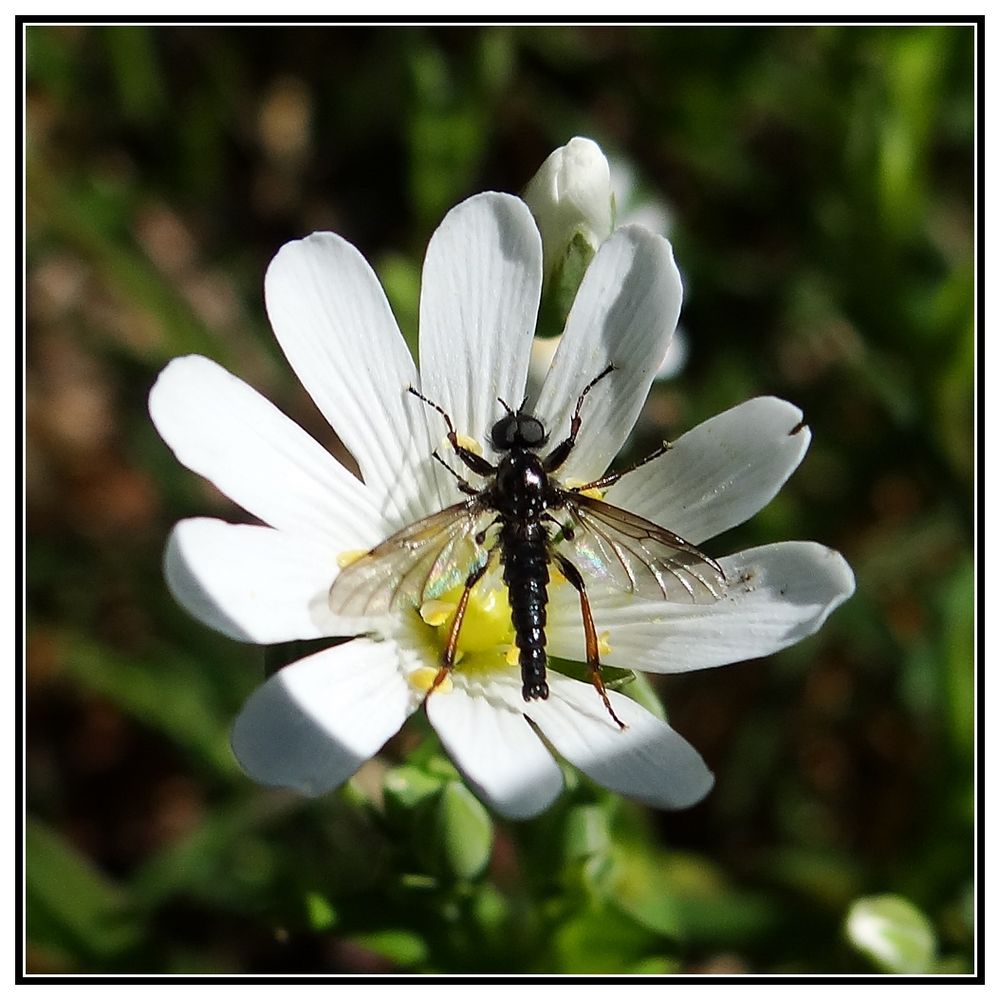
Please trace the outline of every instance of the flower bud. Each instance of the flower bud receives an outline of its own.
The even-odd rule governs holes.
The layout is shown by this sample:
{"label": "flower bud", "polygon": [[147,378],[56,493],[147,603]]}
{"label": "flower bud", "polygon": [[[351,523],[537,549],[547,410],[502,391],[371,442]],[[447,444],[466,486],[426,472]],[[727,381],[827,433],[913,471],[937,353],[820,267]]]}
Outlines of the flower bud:
{"label": "flower bud", "polygon": [[524,191],[523,196],[534,216],[542,237],[545,279],[547,284],[557,278],[568,256],[584,254],[586,264],[613,229],[614,203],[608,162],[599,146],[591,139],[576,137],[550,154]]}

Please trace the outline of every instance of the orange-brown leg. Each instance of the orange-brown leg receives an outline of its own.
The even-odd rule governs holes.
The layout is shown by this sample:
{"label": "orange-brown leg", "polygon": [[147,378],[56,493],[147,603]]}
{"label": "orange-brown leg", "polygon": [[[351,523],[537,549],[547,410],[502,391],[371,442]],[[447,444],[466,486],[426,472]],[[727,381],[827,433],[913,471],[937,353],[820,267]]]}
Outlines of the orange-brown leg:
{"label": "orange-brown leg", "polygon": [[611,704],[604,684],[599,657],[599,644],[590,604],[583,578],[575,566],[563,556],[556,552],[555,557],[561,571],[580,596],[581,610],[585,639],[585,646],[589,678],[600,696],[610,716],[622,731],[628,727],[616,714]]}
{"label": "orange-brown leg", "polygon": [[485,573],[489,565],[493,550],[491,549],[482,565],[472,572],[467,579],[456,609],[455,616],[452,622],[443,654],[440,667],[429,690],[428,694],[434,691],[444,680],[454,667],[460,633],[472,589]]}

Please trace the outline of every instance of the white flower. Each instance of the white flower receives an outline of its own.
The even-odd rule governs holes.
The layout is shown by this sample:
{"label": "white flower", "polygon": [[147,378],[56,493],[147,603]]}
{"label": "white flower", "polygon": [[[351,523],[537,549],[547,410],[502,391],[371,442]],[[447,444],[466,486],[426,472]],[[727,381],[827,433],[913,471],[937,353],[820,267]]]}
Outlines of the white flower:
{"label": "white flower", "polygon": [[[489,193],[470,198],[449,213],[429,243],[420,295],[420,378],[374,274],[357,250],[335,234],[319,233],[283,247],[269,267],[264,288],[269,317],[289,363],[361,468],[363,484],[258,393],[205,357],[183,357],[168,364],[150,394],[151,418],[176,455],[267,526],[232,524],[202,517],[180,522],[172,533],[165,556],[167,581],[180,603],[203,622],[238,640],[265,644],[333,636],[359,636],[284,667],[253,693],[234,725],[233,748],[245,771],[261,782],[319,794],[346,781],[422,704],[440,656],[441,633],[414,610],[375,620],[341,620],[332,615],[326,597],[346,553],[371,547],[395,530],[460,498],[453,479],[429,457],[446,430],[439,416],[405,390],[414,384],[449,411],[459,432],[485,444],[502,399],[522,399],[542,278],[540,235],[524,202],[509,195]],[[500,813],[517,818],[538,814],[559,794],[563,777],[546,744],[603,786],[662,808],[689,806],[707,794],[713,778],[695,750],[667,725],[622,694],[609,694],[627,729],[616,727],[591,685],[550,673],[549,700],[523,702],[518,668],[482,648],[511,640],[489,594],[476,595],[462,636],[468,651],[447,682],[425,698],[429,720],[469,784]],[[583,384],[613,360],[618,369],[587,396],[578,443],[559,475],[586,481],[603,473],[630,433],[670,339],[680,309],[681,287],[668,242],[640,227],[623,227],[602,245],[585,276],[535,411],[556,442],[567,433],[570,413]],[[687,671],[765,655],[813,633],[854,588],[850,569],[839,555],[815,543],[786,541],[721,559],[731,583],[728,595],[711,606],[674,605],[593,592],[593,609],[607,664],[658,672]],[[666,455],[618,481],[606,497],[698,543],[746,519],[770,500],[799,462],[810,440],[797,408],[774,398],[759,398],[742,404],[685,434]],[[549,653],[582,660],[583,639],[577,595],[568,585],[550,588]]]}
{"label": "white flower", "polygon": [[523,196],[534,216],[542,236],[544,273],[548,279],[560,265],[575,236],[581,236],[593,253],[612,232],[614,220],[614,201],[609,164],[599,145],[589,138],[575,137],[565,145],[552,152],[525,188]]}

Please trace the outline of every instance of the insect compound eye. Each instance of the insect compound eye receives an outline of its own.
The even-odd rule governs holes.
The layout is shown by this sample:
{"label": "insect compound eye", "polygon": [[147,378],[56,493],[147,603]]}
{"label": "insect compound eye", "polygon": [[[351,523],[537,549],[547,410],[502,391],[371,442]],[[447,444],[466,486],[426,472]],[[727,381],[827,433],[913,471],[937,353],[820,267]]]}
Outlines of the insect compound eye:
{"label": "insect compound eye", "polygon": [[498,450],[508,450],[515,445],[517,437],[517,415],[508,414],[495,423],[491,431],[491,438],[493,446]]}
{"label": "insect compound eye", "polygon": [[545,443],[547,436],[543,425],[537,418],[518,413],[511,413],[500,419],[492,428],[491,435],[493,446],[498,450],[507,450],[518,447],[536,448]]}
{"label": "insect compound eye", "polygon": [[545,443],[546,436],[544,426],[537,418],[521,415],[518,420],[518,434],[523,444],[529,447],[537,447]]}

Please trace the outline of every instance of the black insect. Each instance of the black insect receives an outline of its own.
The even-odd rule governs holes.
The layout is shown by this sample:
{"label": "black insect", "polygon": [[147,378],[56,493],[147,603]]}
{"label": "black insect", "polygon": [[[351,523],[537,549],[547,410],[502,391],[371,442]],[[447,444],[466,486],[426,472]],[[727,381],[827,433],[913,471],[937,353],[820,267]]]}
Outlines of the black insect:
{"label": "black insect", "polygon": [[500,401],[506,412],[491,429],[491,444],[503,456],[496,466],[461,444],[449,414],[412,387],[408,390],[443,416],[452,448],[467,468],[487,482],[478,490],[434,453],[433,457],[448,469],[468,498],[401,529],[344,569],[331,587],[329,598],[333,612],[347,616],[377,615],[408,606],[417,607],[464,583],[432,690],[439,685],[453,668],[463,620],[471,592],[497,555],[502,563],[522,676],[522,693],[525,701],[548,698],[545,626],[550,563],[554,563],[580,596],[588,673],[614,722],[625,728],[611,706],[601,674],[598,639],[584,577],[577,564],[602,585],[646,598],[704,604],[716,601],[725,590],[725,575],[717,562],[679,536],[643,518],[588,495],[591,490],[602,490],[667,451],[667,443],[629,468],[574,488],[561,487],[554,476],[573,450],[581,425],[581,409],[590,389],[616,369],[611,364],[584,387],[574,408],[569,435],[543,458],[538,453],[549,438],[541,421]]}

